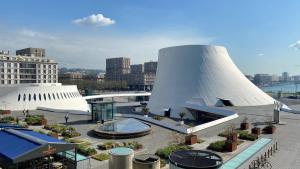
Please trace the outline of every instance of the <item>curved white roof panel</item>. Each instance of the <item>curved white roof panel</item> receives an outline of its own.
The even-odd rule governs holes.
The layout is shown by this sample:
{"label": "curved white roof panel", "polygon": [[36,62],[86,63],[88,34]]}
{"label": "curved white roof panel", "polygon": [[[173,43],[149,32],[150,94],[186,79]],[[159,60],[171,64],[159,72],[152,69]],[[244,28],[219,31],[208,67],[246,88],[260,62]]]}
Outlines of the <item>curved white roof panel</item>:
{"label": "curved white roof panel", "polygon": [[245,77],[233,62],[228,54],[226,48],[220,46],[202,45],[186,45],[182,46],[178,46],[165,48],[159,50],[158,66],[155,84],[149,103],[149,108],[152,113],[158,112],[162,112],[163,109],[170,108],[176,111],[181,111],[179,107],[194,98],[201,98],[200,105],[206,104],[208,106],[216,106],[220,103],[220,99],[227,101],[229,101],[235,106],[251,106],[273,104],[275,100],[269,96],[257,87]]}

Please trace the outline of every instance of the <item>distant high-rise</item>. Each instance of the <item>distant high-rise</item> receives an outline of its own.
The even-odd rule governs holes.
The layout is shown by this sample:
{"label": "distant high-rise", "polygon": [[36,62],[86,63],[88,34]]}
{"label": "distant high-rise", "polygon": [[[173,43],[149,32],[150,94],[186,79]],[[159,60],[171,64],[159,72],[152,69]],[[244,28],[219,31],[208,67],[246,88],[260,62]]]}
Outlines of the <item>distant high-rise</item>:
{"label": "distant high-rise", "polygon": [[45,49],[39,48],[24,48],[26,49],[21,49],[16,51],[16,55],[27,56],[41,57],[45,57],[46,55]]}
{"label": "distant high-rise", "polygon": [[156,74],[157,66],[157,62],[151,61],[149,62],[145,62],[144,65],[144,72],[147,73],[152,73]]}
{"label": "distant high-rise", "polygon": [[286,82],[290,80],[289,73],[287,72],[283,72],[282,75],[282,81]]}
{"label": "distant high-rise", "polygon": [[111,81],[126,81],[127,74],[131,73],[130,72],[130,58],[122,57],[118,58],[110,58],[106,59],[106,80]]}
{"label": "distant high-rise", "polygon": [[272,76],[268,74],[255,74],[254,79],[254,83],[257,85],[261,85],[268,84],[272,82]]}

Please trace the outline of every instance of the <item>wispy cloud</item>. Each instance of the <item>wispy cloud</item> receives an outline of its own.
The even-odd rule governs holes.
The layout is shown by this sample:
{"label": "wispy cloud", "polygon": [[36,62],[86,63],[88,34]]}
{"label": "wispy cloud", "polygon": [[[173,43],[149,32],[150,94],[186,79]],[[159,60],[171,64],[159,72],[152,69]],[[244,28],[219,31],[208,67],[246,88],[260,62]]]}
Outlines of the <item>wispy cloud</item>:
{"label": "wispy cloud", "polygon": [[258,56],[264,56],[266,54],[262,53],[259,53]]}
{"label": "wispy cloud", "polygon": [[53,40],[57,38],[51,35],[39,32],[38,32],[31,30],[27,29],[23,29],[23,30],[17,32],[20,34],[20,35],[34,38],[38,38],[49,39]]}
{"label": "wispy cloud", "polygon": [[295,48],[293,49],[299,50],[300,48],[300,41],[298,41],[289,45],[290,48]]}
{"label": "wispy cloud", "polygon": [[80,36],[70,32],[62,32],[59,34],[54,34],[47,32],[43,32],[27,29],[26,31],[22,30],[12,30],[5,32],[0,30],[0,39],[7,43],[0,43],[0,49],[15,51],[15,50],[27,47],[41,47],[46,49],[47,56],[59,62],[59,67],[71,67],[92,68],[105,69],[105,59],[109,57],[118,57],[125,56],[130,57],[132,63],[142,63],[151,60],[157,60],[158,50],[165,47],[177,45],[196,44],[210,44],[215,39],[212,37],[201,36],[190,32],[159,32],[140,35],[134,34],[128,35],[102,34],[80,35]]}
{"label": "wispy cloud", "polygon": [[92,14],[92,15],[85,17],[73,20],[72,23],[79,25],[90,26],[108,26],[116,23],[115,21],[110,18],[105,17],[103,14]]}

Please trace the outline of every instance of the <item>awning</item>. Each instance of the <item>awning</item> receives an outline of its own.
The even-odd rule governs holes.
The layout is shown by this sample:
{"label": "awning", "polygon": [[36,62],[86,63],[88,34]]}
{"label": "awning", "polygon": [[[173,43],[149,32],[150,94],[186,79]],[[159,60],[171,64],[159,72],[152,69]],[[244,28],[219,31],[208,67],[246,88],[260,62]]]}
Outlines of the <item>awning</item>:
{"label": "awning", "polygon": [[69,150],[75,149],[75,144],[65,142],[61,140],[39,133],[26,129],[0,129],[0,156],[12,163],[17,163],[30,160],[37,158],[46,156]]}

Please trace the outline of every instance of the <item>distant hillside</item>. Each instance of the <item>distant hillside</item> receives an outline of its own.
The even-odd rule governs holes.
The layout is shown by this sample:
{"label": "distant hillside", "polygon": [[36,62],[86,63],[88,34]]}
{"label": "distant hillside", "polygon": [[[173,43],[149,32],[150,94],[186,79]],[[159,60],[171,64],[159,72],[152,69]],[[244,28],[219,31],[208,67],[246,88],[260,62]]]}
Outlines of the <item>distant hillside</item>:
{"label": "distant hillside", "polygon": [[105,73],[105,70],[97,69],[91,69],[75,68],[68,68],[62,67],[64,68],[59,68],[58,70],[60,74],[62,74],[68,72],[80,72],[86,74],[92,75],[96,75],[100,73]]}

